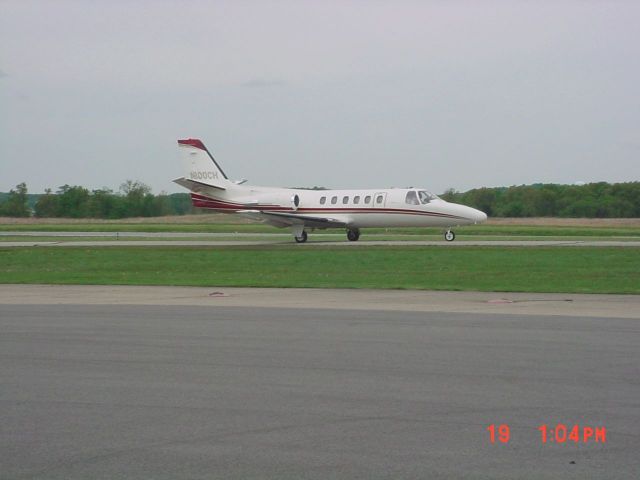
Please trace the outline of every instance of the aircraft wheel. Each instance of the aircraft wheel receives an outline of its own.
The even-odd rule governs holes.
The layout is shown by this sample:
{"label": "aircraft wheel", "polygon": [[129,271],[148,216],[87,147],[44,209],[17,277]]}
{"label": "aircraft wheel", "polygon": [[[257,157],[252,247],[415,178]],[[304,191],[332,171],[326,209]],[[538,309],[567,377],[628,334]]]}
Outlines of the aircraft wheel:
{"label": "aircraft wheel", "polygon": [[349,241],[357,241],[359,238],[360,234],[359,230],[355,229],[348,229],[347,232],[347,237]]}
{"label": "aircraft wheel", "polygon": [[444,235],[445,240],[449,242],[455,240],[455,234],[453,231],[449,230],[447,230]]}
{"label": "aircraft wheel", "polygon": [[294,237],[296,242],[299,243],[303,243],[307,241],[308,236],[306,232],[307,231],[302,231],[302,232],[300,236],[296,236]]}

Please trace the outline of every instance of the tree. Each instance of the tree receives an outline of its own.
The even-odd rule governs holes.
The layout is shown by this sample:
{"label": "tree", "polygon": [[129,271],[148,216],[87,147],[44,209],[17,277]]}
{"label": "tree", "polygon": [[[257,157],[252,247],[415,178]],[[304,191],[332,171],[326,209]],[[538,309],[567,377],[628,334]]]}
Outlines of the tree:
{"label": "tree", "polygon": [[174,215],[178,215],[191,214],[196,212],[192,204],[190,195],[186,193],[175,193],[168,196],[170,214]]}
{"label": "tree", "polygon": [[451,202],[456,203],[459,201],[460,193],[455,190],[457,189],[452,188],[448,188],[443,194],[439,195],[442,199],[448,202]]}
{"label": "tree", "polygon": [[129,217],[144,216],[153,216],[153,211],[154,197],[151,193],[151,188],[147,185],[138,181],[127,180],[125,183],[121,184],[120,189],[121,193],[125,196],[124,208],[125,216]]}
{"label": "tree", "polygon": [[45,194],[39,197],[36,203],[35,208],[35,215],[38,217],[56,217],[59,209],[58,204],[58,195],[52,194],[52,190],[49,188],[45,190]]}
{"label": "tree", "polygon": [[152,196],[153,199],[152,216],[165,216],[171,214],[171,207],[168,194],[165,191],[156,196]]}
{"label": "tree", "polygon": [[538,189],[535,196],[533,199],[534,216],[539,216],[548,217],[556,215],[557,211],[556,202],[557,204],[557,192],[553,185],[548,185]]}
{"label": "tree", "polygon": [[88,200],[87,211],[87,216],[94,218],[122,218],[124,215],[124,202],[122,197],[113,193],[113,191],[107,188],[93,190]]}
{"label": "tree", "polygon": [[75,186],[63,185],[58,191],[58,210],[56,216],[60,217],[77,218],[82,218],[86,217],[88,212],[89,192],[86,188],[79,186]]}
{"label": "tree", "polygon": [[12,217],[27,217],[31,216],[31,212],[27,202],[27,187],[25,181],[15,186],[16,188],[10,190],[7,201],[0,205],[0,215]]}
{"label": "tree", "polygon": [[143,183],[138,181],[134,181],[129,179],[120,185],[120,192],[126,196],[137,196],[142,197],[147,194],[151,192],[151,188],[147,185]]}
{"label": "tree", "polygon": [[470,205],[484,212],[489,216],[493,216],[494,212],[494,206],[496,199],[496,194],[495,189],[485,188],[481,188],[473,191],[471,200]]}

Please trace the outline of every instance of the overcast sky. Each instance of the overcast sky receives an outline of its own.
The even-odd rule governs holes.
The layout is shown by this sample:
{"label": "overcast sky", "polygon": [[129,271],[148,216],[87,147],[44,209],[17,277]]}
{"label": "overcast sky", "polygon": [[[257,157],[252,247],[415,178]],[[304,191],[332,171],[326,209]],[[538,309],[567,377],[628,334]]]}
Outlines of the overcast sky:
{"label": "overcast sky", "polygon": [[0,1],[0,191],[7,191],[24,180],[33,194],[65,184],[116,188],[128,178],[147,182],[156,193],[184,191],[170,181],[183,174],[175,139],[189,137],[201,138],[230,177],[260,185],[350,187],[422,186],[439,193],[446,190],[543,182],[640,181],[640,2],[604,1],[480,1],[245,2],[241,1]]}

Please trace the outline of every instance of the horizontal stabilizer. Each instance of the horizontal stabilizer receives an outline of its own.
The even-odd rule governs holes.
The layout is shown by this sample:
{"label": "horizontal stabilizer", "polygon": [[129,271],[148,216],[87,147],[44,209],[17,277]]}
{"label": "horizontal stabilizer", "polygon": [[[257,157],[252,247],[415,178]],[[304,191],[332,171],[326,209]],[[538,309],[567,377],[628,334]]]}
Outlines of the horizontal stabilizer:
{"label": "horizontal stabilizer", "polygon": [[189,179],[181,177],[172,181],[194,192],[199,193],[205,193],[208,191],[223,190],[227,189],[223,187],[218,185],[211,185],[201,182],[194,180]]}

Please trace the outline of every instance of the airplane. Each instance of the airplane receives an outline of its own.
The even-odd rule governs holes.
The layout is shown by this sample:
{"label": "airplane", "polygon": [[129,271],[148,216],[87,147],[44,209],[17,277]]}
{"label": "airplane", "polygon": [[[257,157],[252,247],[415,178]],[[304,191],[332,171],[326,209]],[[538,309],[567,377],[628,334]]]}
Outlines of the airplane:
{"label": "airplane", "polygon": [[305,243],[308,237],[307,231],[318,229],[337,228],[346,229],[348,241],[357,241],[360,236],[360,229],[372,227],[445,227],[444,237],[447,242],[455,240],[454,226],[477,224],[485,221],[488,217],[485,213],[468,206],[447,202],[425,189],[419,188],[356,189],[342,190],[314,190],[265,187],[245,185],[246,180],[231,181],[200,139],[190,139],[178,140],[187,176],[172,180],[190,191],[193,206],[220,212],[238,214],[246,218],[283,228],[290,227],[296,243]]}

